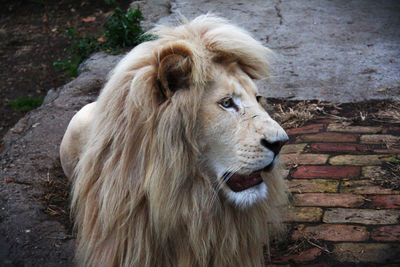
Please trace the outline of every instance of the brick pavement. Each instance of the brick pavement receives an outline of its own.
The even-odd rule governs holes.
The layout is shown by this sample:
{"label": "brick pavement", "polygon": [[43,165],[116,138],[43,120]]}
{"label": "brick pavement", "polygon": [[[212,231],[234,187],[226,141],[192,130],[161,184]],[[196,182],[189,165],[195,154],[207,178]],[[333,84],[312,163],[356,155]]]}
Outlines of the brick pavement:
{"label": "brick pavement", "polygon": [[383,187],[373,181],[376,175],[387,175],[382,173],[383,163],[397,161],[400,157],[400,128],[382,124],[378,126],[344,126],[329,120],[315,121],[303,127],[287,130],[291,141],[282,151],[282,159],[289,167],[288,185],[292,196],[291,205],[285,217],[285,222],[288,228],[285,244],[272,247],[269,265],[299,265],[303,266],[362,265],[390,264],[394,266],[400,263],[400,191]]}

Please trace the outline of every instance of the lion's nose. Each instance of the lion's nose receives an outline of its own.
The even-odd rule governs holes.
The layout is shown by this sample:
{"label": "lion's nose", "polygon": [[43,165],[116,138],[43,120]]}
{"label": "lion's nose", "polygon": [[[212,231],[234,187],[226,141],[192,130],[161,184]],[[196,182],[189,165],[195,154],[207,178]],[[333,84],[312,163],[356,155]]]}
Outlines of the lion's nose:
{"label": "lion's nose", "polygon": [[262,146],[263,146],[270,150],[274,153],[275,156],[278,155],[282,147],[288,140],[288,138],[285,138],[281,140],[273,142],[271,142],[263,138],[262,138],[260,142]]}

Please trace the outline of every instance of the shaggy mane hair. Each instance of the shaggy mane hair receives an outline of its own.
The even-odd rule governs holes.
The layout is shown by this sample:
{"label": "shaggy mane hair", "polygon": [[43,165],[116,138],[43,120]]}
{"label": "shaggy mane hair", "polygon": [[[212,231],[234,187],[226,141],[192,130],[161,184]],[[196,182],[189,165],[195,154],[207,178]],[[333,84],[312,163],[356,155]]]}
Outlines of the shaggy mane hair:
{"label": "shaggy mane hair", "polygon": [[[268,187],[268,198],[247,209],[239,209],[225,199],[202,168],[201,157],[198,147],[197,124],[200,103],[211,75],[210,71],[212,64],[224,64],[227,59],[237,62],[251,78],[258,79],[268,76],[268,57],[270,51],[252,38],[244,31],[213,15],[205,15],[176,27],[158,26],[153,32],[159,39],[138,45],[118,64],[98,99],[87,143],[76,167],[73,178],[72,206],[77,232],[76,258],[79,265],[84,266],[236,266],[246,267],[263,266],[263,244],[268,244],[269,238],[280,226],[280,210],[287,199],[285,185],[279,168],[262,175]],[[189,90],[183,90],[172,97],[172,91],[162,90],[183,70],[187,73]],[[186,58],[177,65],[163,63],[163,59],[172,55]]]}

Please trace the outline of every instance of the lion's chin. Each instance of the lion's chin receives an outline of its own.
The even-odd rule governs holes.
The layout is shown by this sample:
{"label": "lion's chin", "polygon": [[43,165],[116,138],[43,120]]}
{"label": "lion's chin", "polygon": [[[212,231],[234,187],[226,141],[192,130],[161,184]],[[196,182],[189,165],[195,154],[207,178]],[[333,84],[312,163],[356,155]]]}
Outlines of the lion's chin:
{"label": "lion's chin", "polygon": [[[268,194],[267,185],[263,182],[263,178],[261,176],[261,172],[266,172],[270,171],[275,167],[275,159],[272,163],[260,170],[258,170],[248,175],[240,174],[236,173],[231,176],[228,181],[225,182],[228,188],[225,189],[225,194],[230,202],[234,203],[237,207],[242,208],[246,208],[250,207],[261,200],[266,199]],[[229,173],[224,174],[229,176]]]}
{"label": "lion's chin", "polygon": [[267,187],[265,183],[261,181],[262,182],[257,185],[253,186],[247,189],[241,191],[235,192],[231,190],[225,190],[225,194],[229,202],[230,202],[239,208],[244,209],[249,208],[258,202],[267,198],[268,194],[268,192]]}

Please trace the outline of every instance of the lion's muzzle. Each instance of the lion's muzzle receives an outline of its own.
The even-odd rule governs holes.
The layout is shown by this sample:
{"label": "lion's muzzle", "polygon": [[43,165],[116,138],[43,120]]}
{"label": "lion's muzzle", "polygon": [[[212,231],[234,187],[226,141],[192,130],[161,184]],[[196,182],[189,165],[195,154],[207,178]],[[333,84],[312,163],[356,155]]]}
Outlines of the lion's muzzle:
{"label": "lion's muzzle", "polygon": [[269,142],[268,140],[264,139],[264,138],[260,140],[261,145],[272,151],[274,153],[274,157],[276,157],[279,153],[282,147],[287,143],[288,139],[287,135],[286,137],[281,140],[273,142]]}

